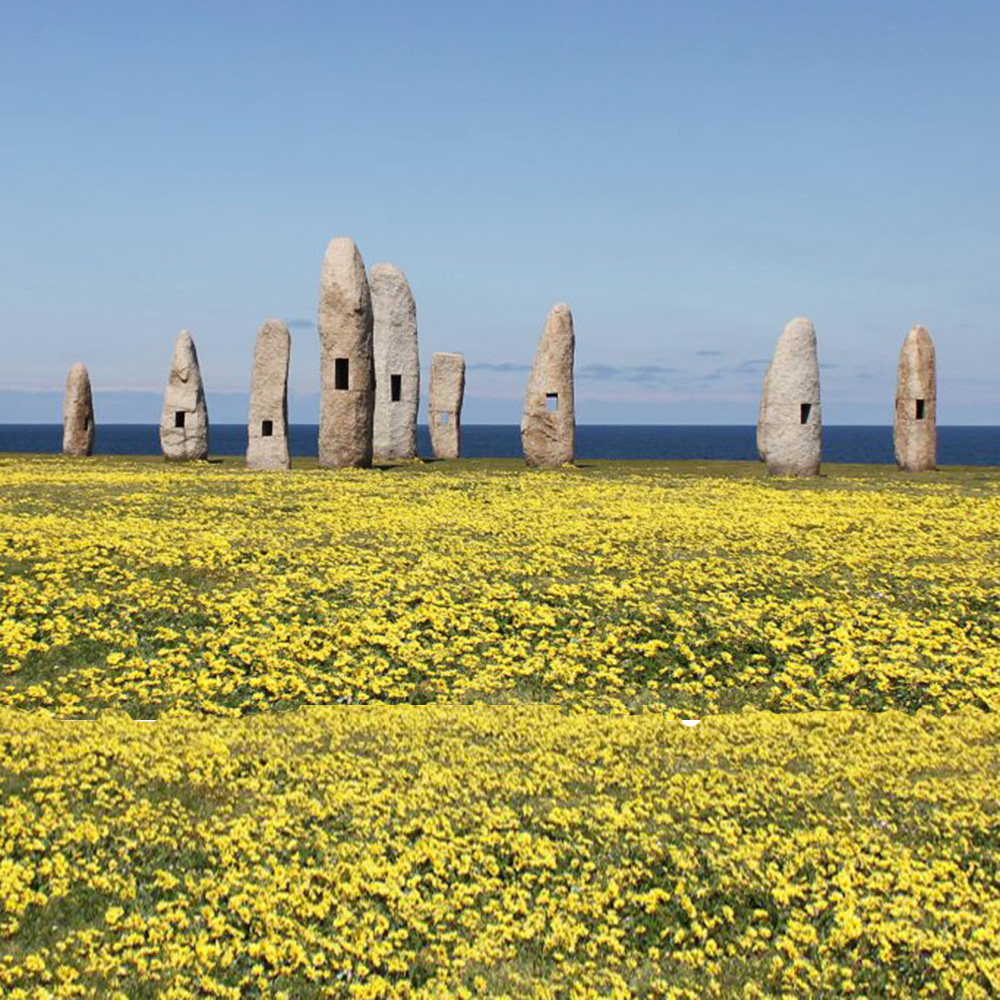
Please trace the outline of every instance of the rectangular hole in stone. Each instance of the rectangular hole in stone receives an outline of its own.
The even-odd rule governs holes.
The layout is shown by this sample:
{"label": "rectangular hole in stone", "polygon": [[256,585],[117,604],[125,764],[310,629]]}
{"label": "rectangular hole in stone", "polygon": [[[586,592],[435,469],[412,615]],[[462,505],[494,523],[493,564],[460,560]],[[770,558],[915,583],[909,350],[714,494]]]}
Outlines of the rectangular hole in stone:
{"label": "rectangular hole in stone", "polygon": [[335,361],[335,389],[340,390],[347,390],[349,387],[349,359],[345,358],[337,358]]}
{"label": "rectangular hole in stone", "polygon": [[263,420],[261,427],[261,436],[266,437],[273,436],[273,421],[269,420]]}
{"label": "rectangular hole in stone", "polygon": [[809,420],[811,409],[811,403],[802,403],[800,406],[800,424],[806,425]]}
{"label": "rectangular hole in stone", "polygon": [[923,420],[925,416],[925,399],[916,399],[916,420]]}
{"label": "rectangular hole in stone", "polygon": [[185,428],[185,411],[175,411],[175,428]]}
{"label": "rectangular hole in stone", "polygon": [[401,400],[402,375],[398,374],[391,374],[391,401],[396,402]]}
{"label": "rectangular hole in stone", "polygon": [[447,425],[449,422],[449,416],[448,412],[440,412],[439,415],[439,421],[438,421],[440,425]]}
{"label": "rectangular hole in stone", "polygon": [[558,393],[546,393],[546,409],[549,411],[558,411]]}
{"label": "rectangular hole in stone", "polygon": [[85,431],[89,431],[90,427],[90,418],[86,416],[84,424],[84,429]]}

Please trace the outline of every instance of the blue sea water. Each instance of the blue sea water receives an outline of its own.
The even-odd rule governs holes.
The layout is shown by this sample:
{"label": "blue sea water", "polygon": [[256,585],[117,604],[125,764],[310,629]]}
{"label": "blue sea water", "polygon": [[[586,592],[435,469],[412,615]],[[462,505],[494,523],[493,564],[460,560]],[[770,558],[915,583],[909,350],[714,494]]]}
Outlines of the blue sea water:
{"label": "blue sea water", "polygon": [[[751,426],[687,425],[578,425],[575,451],[579,459],[693,459],[756,460],[755,427]],[[829,462],[890,464],[894,462],[891,426],[827,426],[823,428],[823,460]],[[1000,465],[1000,426],[955,426],[938,428],[938,463],[942,465]],[[160,451],[157,425],[98,425],[95,447],[96,454],[157,455]],[[465,425],[462,429],[462,452],[465,457],[521,457],[519,430],[516,425]],[[0,452],[58,453],[61,449],[62,429],[60,425],[26,424],[0,424]],[[244,454],[246,447],[246,425],[212,425],[210,432],[211,453],[218,456]],[[317,454],[317,426],[293,424],[290,428],[290,446],[294,456],[313,457]],[[420,425],[418,432],[420,454],[431,455],[428,428]]]}

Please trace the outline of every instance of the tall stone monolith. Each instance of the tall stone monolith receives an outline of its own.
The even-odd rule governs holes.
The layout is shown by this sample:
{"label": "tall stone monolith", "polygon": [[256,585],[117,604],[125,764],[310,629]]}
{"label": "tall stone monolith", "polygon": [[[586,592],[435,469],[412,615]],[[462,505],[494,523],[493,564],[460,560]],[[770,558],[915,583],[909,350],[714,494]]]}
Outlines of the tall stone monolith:
{"label": "tall stone monolith", "polygon": [[70,369],[66,380],[63,413],[63,454],[70,456],[88,456],[92,454],[95,434],[94,413],[90,380],[87,368],[83,363],[75,363]]}
{"label": "tall stone monolith", "polygon": [[404,273],[392,264],[382,263],[372,266],[370,273],[370,287],[372,303],[375,376],[375,403],[373,427],[373,456],[378,461],[404,461],[414,459],[417,454],[417,419],[420,377],[415,301]]}
{"label": "tall stone monolith", "polygon": [[465,384],[465,359],[460,353],[436,353],[432,355],[429,400],[429,417],[431,442],[434,456],[440,459],[457,459],[461,454],[461,416]]}
{"label": "tall stone monolith", "polygon": [[282,470],[291,468],[288,435],[288,423],[287,382],[290,358],[291,336],[287,326],[278,319],[270,319],[261,326],[256,341],[251,381],[250,406],[248,429],[247,467],[252,469],[271,470]]}
{"label": "tall stone monolith", "polygon": [[569,306],[561,302],[552,308],[545,323],[528,383],[521,426],[522,449],[528,466],[555,467],[572,462],[574,455],[575,417],[573,372],[575,339],[572,315]]}
{"label": "tall stone monolith", "polygon": [[933,339],[927,329],[921,326],[914,326],[903,342],[899,357],[897,390],[895,399],[894,440],[896,462],[900,469],[908,471],[927,471],[936,468],[936,363]]}
{"label": "tall stone monolith", "polygon": [[171,460],[207,459],[209,451],[209,421],[202,379],[195,345],[189,332],[182,329],[175,343],[173,358],[165,393],[160,426],[160,440],[164,458]]}
{"label": "tall stone monolith", "polygon": [[321,274],[318,327],[321,345],[321,405],[318,448],[320,465],[326,467],[371,466],[375,387],[373,348],[373,321],[371,297],[363,259],[353,240],[340,236],[332,240],[327,247]]}
{"label": "tall stone monolith", "polygon": [[764,375],[763,383],[759,406],[758,418],[756,432],[756,444],[759,461],[766,461],[766,454],[764,446],[764,416],[767,404],[768,394],[768,382],[770,371],[770,365],[768,365]]}
{"label": "tall stone monolith", "polygon": [[780,476],[813,476],[818,474],[820,466],[822,425],[820,403],[820,387],[815,328],[809,319],[799,317],[790,322],[781,334],[765,378],[766,396],[763,407],[761,445],[769,474]]}

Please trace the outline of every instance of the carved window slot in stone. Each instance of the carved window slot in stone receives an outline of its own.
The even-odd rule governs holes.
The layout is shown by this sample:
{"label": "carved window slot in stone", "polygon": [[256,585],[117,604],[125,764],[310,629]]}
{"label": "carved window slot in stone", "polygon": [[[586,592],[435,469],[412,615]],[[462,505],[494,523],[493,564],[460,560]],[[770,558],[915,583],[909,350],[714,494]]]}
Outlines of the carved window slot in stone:
{"label": "carved window slot in stone", "polygon": [[449,413],[444,411],[439,414],[439,421],[438,421],[440,425],[447,425],[449,422]]}
{"label": "carved window slot in stone", "polygon": [[349,359],[345,358],[335,358],[335,390],[347,390],[349,387]]}
{"label": "carved window slot in stone", "polygon": [[916,420],[923,420],[925,416],[925,399],[916,399],[915,416]]}
{"label": "carved window slot in stone", "polygon": [[546,410],[553,412],[558,411],[558,392],[546,393]]}
{"label": "carved window slot in stone", "polygon": [[261,427],[261,436],[266,437],[273,436],[273,421],[269,420],[263,420]]}
{"label": "carved window slot in stone", "polygon": [[804,425],[808,423],[811,411],[811,403],[802,403],[800,406],[800,424]]}
{"label": "carved window slot in stone", "polygon": [[391,384],[391,401],[394,402],[401,401],[402,378],[401,374],[393,374],[390,376]]}
{"label": "carved window slot in stone", "polygon": [[175,411],[175,428],[185,428],[185,411]]}

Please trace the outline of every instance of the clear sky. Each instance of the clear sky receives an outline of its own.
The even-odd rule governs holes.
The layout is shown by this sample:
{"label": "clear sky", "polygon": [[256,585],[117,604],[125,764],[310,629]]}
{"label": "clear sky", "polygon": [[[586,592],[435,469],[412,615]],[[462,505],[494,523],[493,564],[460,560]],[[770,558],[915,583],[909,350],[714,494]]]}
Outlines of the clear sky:
{"label": "clear sky", "polygon": [[315,324],[319,270],[326,243],[335,235],[353,235],[369,265],[388,259],[406,270],[417,300],[424,371],[433,350],[460,350],[469,363],[466,421],[516,423],[524,382],[547,310],[556,300],[571,303],[577,328],[578,419],[582,422],[753,423],[763,366],[784,323],[798,314],[814,319],[820,342],[825,420],[832,423],[890,423],[897,351],[911,324],[927,325],[937,342],[941,423],[1000,423],[1000,4],[993,0],[739,0],[424,2],[78,2],[6,0],[0,8],[0,331],[0,422],[52,405],[51,423],[61,420],[57,397],[72,361],[87,362],[100,406],[115,395],[115,418],[155,423],[177,330],[189,327],[198,345],[213,419],[242,419],[256,329],[271,315],[291,322],[293,421],[316,422],[318,347]]}

